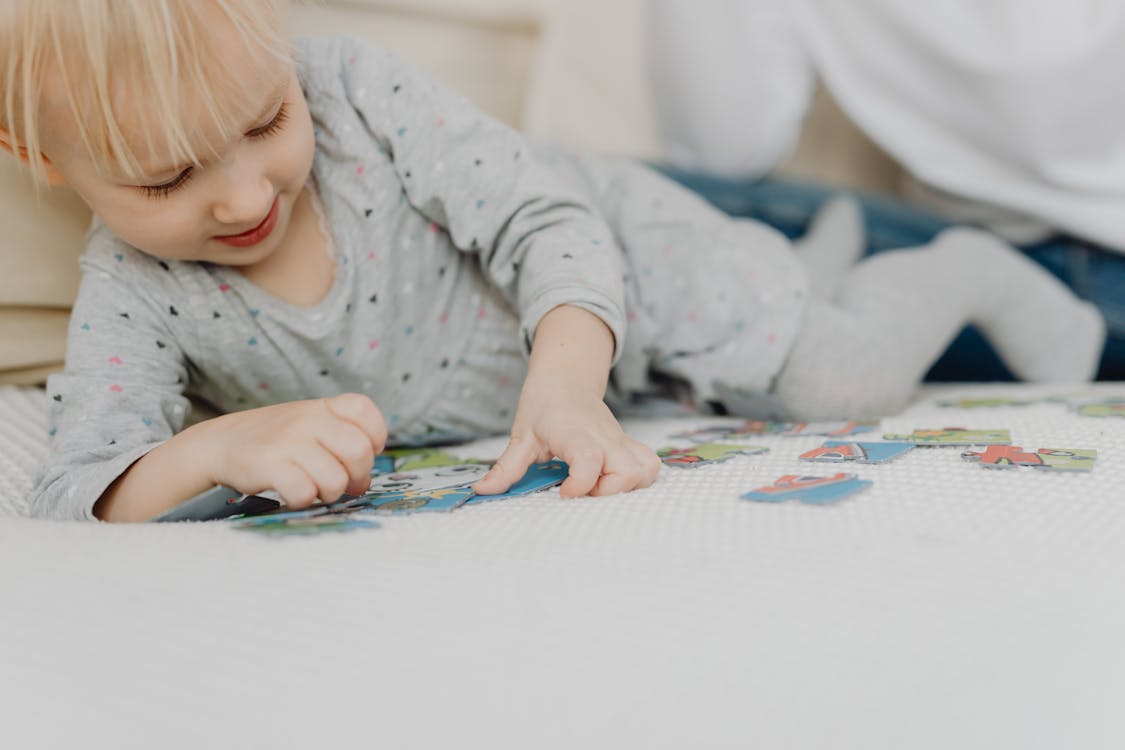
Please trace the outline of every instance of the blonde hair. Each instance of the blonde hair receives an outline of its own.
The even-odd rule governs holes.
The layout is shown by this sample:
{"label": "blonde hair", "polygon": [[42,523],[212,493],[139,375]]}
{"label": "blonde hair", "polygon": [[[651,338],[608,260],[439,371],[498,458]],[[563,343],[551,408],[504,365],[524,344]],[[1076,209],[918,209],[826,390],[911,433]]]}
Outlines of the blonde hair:
{"label": "blonde hair", "polygon": [[204,10],[218,10],[239,34],[258,65],[292,60],[292,50],[280,27],[289,0],[1,0],[6,9],[0,9],[0,127],[8,131],[17,149],[26,151],[31,172],[41,180],[47,175],[41,150],[48,99],[61,101],[76,127],[82,144],[100,171],[115,169],[133,179],[142,175],[138,151],[126,140],[123,123],[129,113],[123,108],[142,101],[146,115],[141,119],[141,143],[148,153],[158,153],[173,163],[198,163],[201,158],[185,125],[187,109],[206,112],[223,138],[231,138],[245,125],[249,75],[228,68],[213,32],[215,17]]}

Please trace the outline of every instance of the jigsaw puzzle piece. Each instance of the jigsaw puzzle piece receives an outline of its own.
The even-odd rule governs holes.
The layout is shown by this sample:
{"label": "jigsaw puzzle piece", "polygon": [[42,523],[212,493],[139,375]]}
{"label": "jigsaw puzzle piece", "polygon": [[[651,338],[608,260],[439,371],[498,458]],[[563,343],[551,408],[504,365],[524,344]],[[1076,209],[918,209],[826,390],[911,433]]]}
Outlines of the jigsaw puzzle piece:
{"label": "jigsaw puzzle piece", "polygon": [[1006,429],[995,429],[971,430],[961,427],[947,427],[939,429],[915,429],[911,434],[885,434],[883,439],[890,441],[911,443],[917,446],[961,446],[984,445],[1006,445],[1011,443],[1010,431]]}
{"label": "jigsaw puzzle piece", "polygon": [[823,505],[834,503],[874,485],[872,481],[859,479],[855,474],[839,473],[831,477],[786,475],[775,481],[773,485],[762,487],[742,495],[743,499],[762,502],[778,503],[793,500],[806,504]]}
{"label": "jigsaw puzzle piece", "polygon": [[468,500],[466,504],[472,505],[531,494],[561,484],[568,475],[569,467],[565,462],[557,460],[532,465],[521,479],[516,482],[507,492],[493,495],[476,495]]}
{"label": "jigsaw puzzle piece", "polygon": [[865,464],[878,464],[892,460],[914,449],[914,443],[898,442],[866,443],[865,442],[827,441],[820,447],[809,451],[799,456],[802,460],[818,462],[851,462]]}
{"label": "jigsaw puzzle piece", "polygon": [[657,454],[665,465],[676,468],[694,468],[727,461],[739,455],[756,455],[768,452],[768,448],[757,446],[738,445],[714,443],[705,443],[683,448],[668,447],[657,450]]}

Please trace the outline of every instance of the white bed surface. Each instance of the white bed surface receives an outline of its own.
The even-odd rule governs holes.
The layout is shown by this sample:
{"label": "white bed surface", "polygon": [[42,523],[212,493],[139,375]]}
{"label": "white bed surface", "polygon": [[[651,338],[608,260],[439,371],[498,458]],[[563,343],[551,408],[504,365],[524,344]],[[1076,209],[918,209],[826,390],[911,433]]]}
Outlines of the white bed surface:
{"label": "white bed surface", "polygon": [[[796,456],[820,438],[763,438],[771,453],[693,470],[666,469],[658,486],[623,497],[563,501],[554,493],[425,516],[385,519],[381,530],[308,539],[266,540],[218,524],[115,526],[0,519],[0,733],[5,747],[90,747],[825,748],[1119,748],[1125,745],[1125,600],[1125,421],[1076,417],[1059,404],[961,411],[936,408],[933,388],[906,414],[883,422],[886,432],[945,426],[1008,427],[1023,447],[1096,447],[1101,457],[1089,477],[988,470],[961,462],[958,449],[919,449],[892,464],[853,469],[877,484],[864,494],[827,508],[748,503],[736,496],[786,473],[811,473]],[[712,419],[630,424],[634,435],[658,446],[678,428],[712,423]],[[1031,387],[965,387],[941,394],[1045,394]],[[502,444],[491,440],[465,455],[495,456]]]}

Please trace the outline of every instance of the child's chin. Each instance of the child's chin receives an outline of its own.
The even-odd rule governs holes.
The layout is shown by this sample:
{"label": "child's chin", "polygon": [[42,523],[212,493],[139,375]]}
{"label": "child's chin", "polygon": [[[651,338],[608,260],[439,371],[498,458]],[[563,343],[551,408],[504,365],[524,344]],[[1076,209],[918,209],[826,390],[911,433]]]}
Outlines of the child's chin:
{"label": "child's chin", "polygon": [[239,265],[259,262],[273,253],[277,246],[274,236],[270,236],[253,245],[242,247],[216,242],[214,244],[214,251],[207,254],[216,256],[216,262]]}

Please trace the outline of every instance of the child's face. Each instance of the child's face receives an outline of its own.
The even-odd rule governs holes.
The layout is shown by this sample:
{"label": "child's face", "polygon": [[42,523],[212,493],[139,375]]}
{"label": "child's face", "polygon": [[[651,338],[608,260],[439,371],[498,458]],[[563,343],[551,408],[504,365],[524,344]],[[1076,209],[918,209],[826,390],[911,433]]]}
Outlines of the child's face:
{"label": "child's face", "polygon": [[[294,204],[309,177],[314,149],[313,131],[307,105],[293,68],[280,61],[255,75],[261,78],[248,88],[257,99],[245,103],[250,111],[260,113],[246,122],[242,137],[221,142],[205,112],[199,112],[188,125],[188,132],[200,135],[199,149],[205,160],[202,166],[175,165],[144,158],[145,150],[139,149],[146,176],[142,180],[100,173],[75,137],[61,131],[49,134],[44,150],[60,173],[116,235],[139,250],[161,258],[212,262],[221,265],[250,267],[268,258],[285,238]],[[132,106],[138,117],[143,117],[143,102]],[[238,60],[225,60],[223,64],[238,65]]]}

